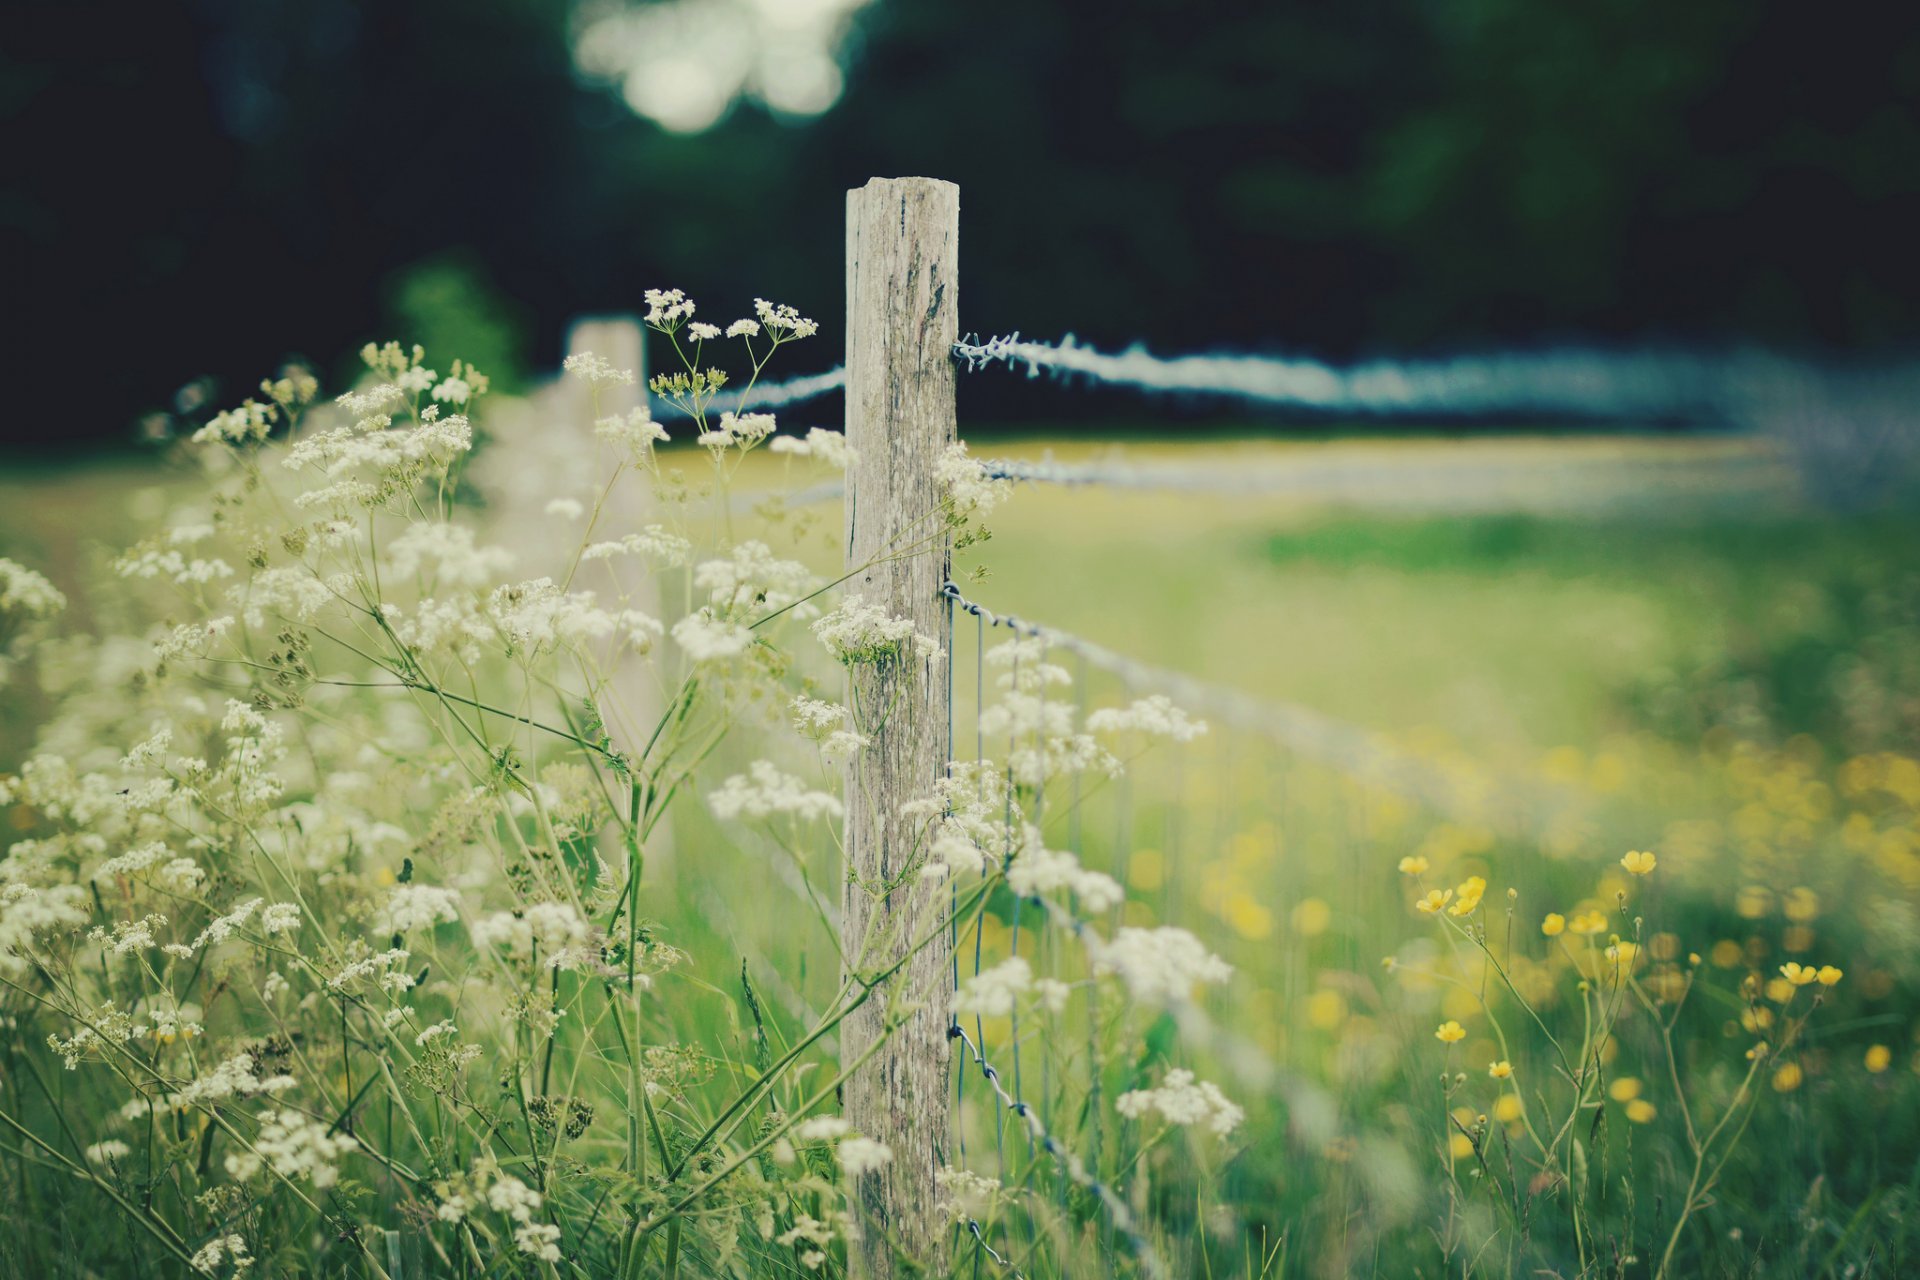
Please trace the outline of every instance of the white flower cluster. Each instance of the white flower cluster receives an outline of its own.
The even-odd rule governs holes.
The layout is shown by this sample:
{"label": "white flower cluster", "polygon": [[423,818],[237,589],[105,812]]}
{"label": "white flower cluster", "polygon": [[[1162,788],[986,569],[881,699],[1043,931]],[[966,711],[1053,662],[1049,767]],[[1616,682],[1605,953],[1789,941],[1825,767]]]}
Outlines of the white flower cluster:
{"label": "white flower cluster", "polygon": [[795,308],[755,298],[754,309],[761,325],[776,339],[811,337],[818,332],[818,326],[814,321],[801,317]]}
{"label": "white flower cluster", "polygon": [[477,546],[472,528],[439,521],[413,523],[388,543],[385,549],[391,572],[404,579],[425,573],[438,587],[480,587],[513,565],[515,557],[505,548]]}
{"label": "white flower cluster", "polygon": [[65,596],[44,576],[6,557],[0,557],[0,621],[11,619],[39,619],[52,616],[63,610],[67,603]]}
{"label": "white flower cluster", "polygon": [[1048,849],[1043,845],[1039,829],[1028,823],[1024,838],[1007,869],[1007,884],[1012,891],[1024,897],[1036,897],[1051,893],[1072,893],[1082,910],[1098,914],[1119,905],[1126,898],[1122,887],[1108,875],[1083,868],[1076,856],[1069,852]]}
{"label": "white flower cluster", "polygon": [[691,318],[696,309],[694,302],[687,298],[681,289],[647,289],[643,296],[648,308],[644,321],[650,326],[670,330],[683,321]]}
{"label": "white flower cluster", "polygon": [[628,534],[616,541],[599,542],[588,546],[582,553],[582,560],[596,560],[621,555],[638,555],[669,567],[684,564],[690,555],[692,547],[688,539],[652,523],[639,532]]}
{"label": "white flower cluster", "polygon": [[627,453],[633,461],[645,463],[651,459],[653,445],[669,440],[668,433],[652,419],[650,412],[645,406],[638,406],[628,411],[627,415],[600,419],[594,424],[594,433],[597,438]]}
{"label": "white flower cluster", "polygon": [[938,658],[943,651],[935,639],[917,630],[912,620],[894,617],[882,607],[856,595],[849,596],[835,609],[814,622],[811,629],[834,657],[845,665],[877,665],[900,660],[911,650],[926,661]]}
{"label": "white flower cluster", "polygon": [[440,1201],[434,1212],[439,1221],[458,1224],[483,1204],[515,1223],[514,1240],[519,1252],[543,1261],[556,1262],[562,1258],[558,1246],[560,1234],[559,1227],[535,1220],[545,1201],[539,1192],[515,1177],[502,1173],[490,1159],[478,1162],[470,1175],[459,1174],[434,1186]]}
{"label": "white flower cluster", "polygon": [[192,1254],[188,1263],[195,1271],[208,1276],[217,1275],[224,1260],[232,1269],[232,1276],[240,1276],[250,1269],[255,1261],[243,1237],[230,1233],[223,1236],[217,1236]]}
{"label": "white flower cluster", "polygon": [[820,428],[810,428],[805,437],[789,436],[775,436],[768,445],[771,452],[803,457],[811,457],[832,468],[845,470],[857,455],[847,444],[843,433]]}
{"label": "white flower cluster", "polygon": [[710,609],[704,608],[677,621],[672,631],[673,639],[692,661],[699,663],[725,660],[742,654],[752,644],[753,634],[746,626],[715,616]]}
{"label": "white flower cluster", "polygon": [[776,428],[774,415],[762,413],[737,414],[725,411],[718,422],[699,434],[695,442],[711,450],[716,457],[729,448],[749,450],[772,435]]}
{"label": "white flower cluster", "polygon": [[596,932],[569,902],[542,901],[513,910],[494,913],[476,921],[472,929],[473,943],[480,948],[498,948],[517,960],[530,960],[538,953],[550,969],[575,970],[589,968],[596,961],[599,949]]}
{"label": "white flower cluster", "polygon": [[956,442],[948,447],[936,464],[936,480],[946,493],[950,515],[959,522],[987,514],[1011,496],[1013,487],[1011,480],[990,477],[982,464],[970,457],[964,442]]}
{"label": "white flower cluster", "polygon": [[649,615],[630,609],[612,612],[596,607],[594,593],[587,591],[566,592],[545,577],[494,589],[488,600],[488,613],[519,653],[530,654],[577,648],[589,642],[615,635],[638,652],[648,652],[663,631],[662,625]]}
{"label": "white flower cluster", "polygon": [[227,1100],[280,1092],[295,1087],[296,1081],[290,1075],[279,1074],[263,1077],[257,1074],[257,1063],[251,1054],[242,1052],[229,1057],[210,1070],[198,1076],[175,1091],[161,1094],[153,1098],[137,1098],[122,1108],[122,1116],[128,1120],[139,1119],[151,1113],[178,1112]]}
{"label": "white flower cluster", "polygon": [[460,896],[458,890],[422,884],[409,883],[395,885],[373,921],[373,931],[380,936],[409,932],[415,929],[430,929],[439,923],[459,920],[458,902]]}
{"label": "white flower cluster", "polygon": [[936,1215],[952,1223],[960,1224],[989,1218],[1006,1190],[999,1181],[964,1169],[944,1167],[935,1172],[935,1180],[938,1196],[935,1208]]}
{"label": "white flower cluster", "polygon": [[715,816],[723,820],[744,818],[758,820],[780,815],[790,815],[804,820],[840,817],[843,811],[841,800],[828,793],[809,789],[800,779],[782,772],[769,761],[751,763],[748,775],[732,775],[708,796],[708,804]]}
{"label": "white flower cluster", "polygon": [[1158,1112],[1168,1123],[1180,1126],[1202,1126],[1223,1137],[1231,1133],[1245,1118],[1244,1110],[1227,1099],[1215,1084],[1197,1080],[1192,1071],[1174,1068],[1157,1088],[1127,1092],[1115,1100],[1115,1108],[1121,1115],[1137,1119],[1152,1111]]}
{"label": "white flower cluster", "polygon": [[18,974],[29,967],[28,957],[35,935],[84,926],[91,918],[91,903],[85,889],[79,884],[56,884],[38,888],[14,881],[0,886],[0,970]]}
{"label": "white flower cluster", "polygon": [[[736,545],[727,557],[703,561],[694,572],[695,587],[708,593],[708,602],[714,616],[738,621],[758,614],[793,607],[814,590],[815,574],[801,562],[778,559],[764,542],[749,540]],[[810,616],[807,605],[793,609],[796,616]]]}
{"label": "white flower cluster", "polygon": [[219,413],[191,435],[190,440],[194,443],[224,442],[230,444],[256,443],[267,437],[277,416],[277,409],[248,399],[239,407]]}
{"label": "white flower cluster", "polygon": [[618,369],[603,357],[590,352],[581,352],[567,356],[563,362],[563,370],[595,387],[634,384],[637,375],[631,370]]}
{"label": "white flower cluster", "polygon": [[233,576],[235,570],[221,558],[196,558],[189,560],[175,547],[148,546],[130,551],[116,558],[112,567],[122,577],[148,580],[163,578],[180,585],[200,585]]}
{"label": "white flower cluster", "polygon": [[1094,711],[1087,718],[1086,725],[1089,730],[1100,733],[1135,733],[1153,737],[1162,737],[1177,742],[1189,742],[1209,732],[1207,722],[1190,718],[1165,695],[1151,695],[1134,702],[1127,708],[1106,708]]}
{"label": "white flower cluster", "polygon": [[1071,988],[1056,979],[1034,977],[1031,964],[1023,957],[1016,955],[969,978],[954,994],[949,1008],[956,1015],[972,1015],[984,1017],[1004,1017],[1012,1014],[1020,996],[1031,995],[1040,1007],[1050,1012],[1057,1012],[1064,1008]]}
{"label": "white flower cluster", "polygon": [[1225,983],[1232,975],[1232,967],[1208,950],[1192,933],[1174,926],[1153,928],[1121,927],[1110,942],[1090,935],[1088,947],[1096,972],[1116,975],[1132,996],[1143,1004],[1180,1004],[1191,1000],[1196,985]]}
{"label": "white flower cluster", "polygon": [[248,1181],[266,1167],[286,1181],[307,1180],[320,1190],[333,1186],[338,1180],[337,1160],[360,1145],[351,1134],[333,1132],[327,1125],[290,1108],[280,1108],[265,1115],[251,1148],[228,1156],[225,1161],[226,1172],[237,1180]]}

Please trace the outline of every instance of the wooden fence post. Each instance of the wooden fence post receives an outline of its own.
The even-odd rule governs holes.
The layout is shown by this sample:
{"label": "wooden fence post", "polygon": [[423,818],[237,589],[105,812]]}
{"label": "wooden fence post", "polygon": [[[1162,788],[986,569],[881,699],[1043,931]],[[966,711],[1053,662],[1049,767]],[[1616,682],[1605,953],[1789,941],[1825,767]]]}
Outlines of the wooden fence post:
{"label": "wooden fence post", "polygon": [[[934,473],[941,454],[956,438],[957,255],[959,191],[953,183],[923,178],[877,179],[847,194],[846,439],[857,456],[848,469],[846,501],[847,567],[851,571],[889,550],[924,540],[942,527],[926,520],[941,500]],[[861,1240],[851,1248],[855,1275],[879,1278],[900,1274],[894,1245],[913,1258],[932,1259],[945,1247],[946,1227],[934,1219],[934,1174],[947,1160],[949,1131],[947,1008],[952,946],[944,939],[923,951],[841,1027],[842,1061],[852,1061],[880,1034],[889,1009],[914,1008],[902,1029],[845,1086],[845,1115],[858,1130],[892,1148],[891,1164],[860,1179]],[[909,658],[888,673],[857,667],[852,676],[862,706],[894,706],[863,752],[847,766],[845,840],[849,877],[843,892],[843,935],[850,950],[876,938],[862,969],[882,969],[937,923],[948,900],[911,878],[878,900],[863,887],[899,878],[912,846],[912,829],[899,814],[902,803],[927,796],[947,764],[949,672],[946,659]],[[848,595],[861,595],[945,643],[947,606],[939,592],[949,570],[950,548],[944,534],[920,554],[872,566],[847,583]]]}

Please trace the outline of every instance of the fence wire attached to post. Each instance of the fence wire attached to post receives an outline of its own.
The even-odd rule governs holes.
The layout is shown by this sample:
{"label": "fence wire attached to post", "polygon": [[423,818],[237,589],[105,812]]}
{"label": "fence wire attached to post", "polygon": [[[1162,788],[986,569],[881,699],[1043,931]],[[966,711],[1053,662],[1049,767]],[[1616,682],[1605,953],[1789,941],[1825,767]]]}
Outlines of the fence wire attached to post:
{"label": "fence wire attached to post", "polygon": [[[945,532],[928,533],[927,516],[939,508],[938,461],[956,437],[956,387],[958,188],[947,181],[879,178],[848,194],[846,436],[850,451],[845,512],[848,597],[861,597],[927,636],[944,636],[950,611],[941,593],[951,554]],[[859,1131],[892,1149],[892,1161],[858,1179],[861,1236],[849,1250],[854,1275],[888,1280],[901,1273],[900,1258],[935,1259],[947,1245],[935,1211],[937,1170],[946,1163],[951,1133],[945,1005],[951,984],[949,931],[943,930],[909,958],[881,992],[848,1017],[842,1029],[843,1062],[887,1036],[891,1045],[845,1084],[845,1116]],[[911,873],[917,833],[901,806],[932,794],[949,761],[947,715],[949,672],[946,656],[916,656],[851,669],[852,707],[890,708],[846,766],[846,876],[842,914],[843,946],[853,977],[899,963],[947,903]]]}

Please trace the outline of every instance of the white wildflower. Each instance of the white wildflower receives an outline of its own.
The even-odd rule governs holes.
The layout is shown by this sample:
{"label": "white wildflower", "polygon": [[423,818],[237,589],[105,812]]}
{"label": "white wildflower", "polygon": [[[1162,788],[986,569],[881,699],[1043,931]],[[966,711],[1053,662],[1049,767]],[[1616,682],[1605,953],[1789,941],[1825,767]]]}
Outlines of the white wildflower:
{"label": "white wildflower", "polygon": [[716,661],[738,656],[751,645],[753,638],[751,631],[743,625],[714,617],[710,611],[705,609],[681,619],[673,626],[672,634],[675,641],[691,660],[698,662]]}
{"label": "white wildflower", "polygon": [[373,922],[374,933],[383,936],[406,932],[416,929],[432,929],[437,923],[458,921],[459,890],[416,883],[395,885]]}
{"label": "white wildflower", "polygon": [[563,370],[595,387],[633,384],[636,379],[633,371],[618,369],[603,357],[590,352],[582,352],[567,356],[563,362]]}
{"label": "white wildflower", "polygon": [[849,596],[833,611],[815,621],[811,630],[843,665],[878,664],[901,659],[910,650],[929,660],[939,657],[943,651],[935,639],[917,630],[911,619],[893,617],[885,609],[858,596]]}
{"label": "white wildflower", "polygon": [[893,1153],[889,1147],[875,1140],[861,1136],[851,1136],[842,1140],[836,1148],[835,1154],[845,1174],[852,1179],[857,1179],[866,1173],[878,1171],[892,1160]]}
{"label": "white wildflower", "polygon": [[1231,1133],[1245,1118],[1244,1110],[1227,1099],[1215,1084],[1196,1080],[1193,1072],[1183,1069],[1170,1070],[1159,1088],[1127,1092],[1116,1099],[1114,1108],[1124,1116],[1137,1119],[1155,1110],[1169,1123],[1180,1126],[1202,1126],[1223,1137]]}
{"label": "white wildflower", "polygon": [[1157,694],[1136,701],[1126,708],[1107,708],[1095,711],[1087,717],[1086,726],[1090,731],[1110,733],[1133,732],[1151,736],[1164,737],[1177,742],[1188,742],[1208,732],[1207,722],[1191,719],[1166,696]]}
{"label": "white wildflower", "polygon": [[1012,482],[1003,478],[991,478],[983,465],[969,456],[965,443],[957,442],[948,447],[936,465],[936,480],[947,492],[950,510],[954,518],[963,520],[988,513],[1012,495]]}
{"label": "white wildflower", "polygon": [[777,814],[788,814],[802,819],[839,818],[843,811],[841,801],[831,794],[810,789],[798,778],[785,774],[768,761],[757,761],[749,766],[749,775],[731,775],[708,798],[709,808],[721,820],[769,818]]}
{"label": "white wildflower", "polygon": [[1137,1001],[1153,1004],[1174,1004],[1189,1001],[1195,985],[1224,983],[1232,976],[1232,967],[1208,950],[1190,931],[1165,925],[1158,928],[1121,927],[1109,943],[1090,937],[1089,950],[1096,972],[1116,975]]}
{"label": "white wildflower", "polygon": [[225,1161],[226,1172],[237,1180],[248,1181],[266,1167],[287,1181],[307,1180],[320,1190],[334,1185],[338,1179],[337,1160],[360,1145],[351,1134],[332,1132],[329,1126],[292,1109],[281,1108],[262,1117],[261,1128],[250,1149],[230,1154]]}

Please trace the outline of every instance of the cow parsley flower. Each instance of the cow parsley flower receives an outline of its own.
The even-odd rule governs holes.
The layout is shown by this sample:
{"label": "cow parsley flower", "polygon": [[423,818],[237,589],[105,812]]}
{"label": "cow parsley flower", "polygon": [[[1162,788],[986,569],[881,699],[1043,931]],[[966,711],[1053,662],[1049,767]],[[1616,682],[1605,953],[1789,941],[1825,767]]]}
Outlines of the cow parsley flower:
{"label": "cow parsley flower", "polygon": [[430,929],[439,923],[459,920],[458,904],[459,890],[422,884],[410,883],[395,885],[373,922],[374,933],[381,935],[404,933],[416,929]]}
{"label": "cow parsley flower", "polygon": [[653,327],[670,331],[683,321],[690,318],[695,312],[695,304],[679,289],[647,289],[643,296],[648,308],[644,322]]}
{"label": "cow parsley flower", "polygon": [[844,471],[857,455],[847,444],[843,433],[812,427],[805,437],[775,436],[768,445],[770,452],[814,458],[826,465]]}
{"label": "cow parsley flower", "polygon": [[962,521],[987,514],[1012,495],[1012,481],[990,477],[982,464],[971,458],[964,442],[956,442],[948,447],[936,464],[935,479],[946,492],[949,511],[954,519]]}
{"label": "cow parsley flower", "polygon": [[813,336],[818,330],[818,326],[814,321],[801,317],[795,308],[755,298],[754,308],[761,324],[776,341]]}
{"label": "cow parsley flower", "polygon": [[731,775],[708,798],[709,807],[722,821],[743,818],[758,820],[778,815],[789,815],[802,819],[839,818],[843,811],[841,801],[831,794],[810,789],[799,779],[782,772],[770,762],[762,760],[750,765],[748,775]]}
{"label": "cow parsley flower", "polygon": [[846,1137],[840,1141],[835,1150],[836,1157],[847,1177],[851,1179],[857,1179],[867,1173],[877,1171],[892,1161],[893,1155],[891,1147],[872,1139],[857,1135]]}
{"label": "cow parsley flower", "polygon": [[476,546],[474,530],[466,526],[431,521],[411,524],[385,546],[385,550],[392,572],[405,579],[424,572],[442,587],[483,585],[512,566],[515,556],[504,548]]}
{"label": "cow parsley flower", "polygon": [[196,1272],[211,1276],[217,1274],[223,1261],[232,1267],[233,1275],[237,1277],[245,1273],[252,1265],[254,1260],[244,1239],[236,1234],[228,1234],[213,1239],[190,1256],[189,1264]]}
{"label": "cow parsley flower", "polygon": [[741,624],[714,617],[711,611],[705,608],[678,621],[672,629],[673,639],[695,663],[717,661],[738,656],[753,643],[752,631]]}
{"label": "cow parsley flower", "polygon": [[624,554],[642,556],[664,566],[676,566],[685,563],[693,548],[689,540],[666,529],[662,525],[653,524],[638,532],[629,534],[618,540],[601,542],[590,545],[582,553],[582,560],[602,559]]}
{"label": "cow parsley flower", "polygon": [[265,1115],[251,1149],[228,1155],[224,1168],[238,1181],[248,1181],[266,1167],[287,1181],[307,1180],[320,1190],[334,1185],[338,1179],[337,1161],[360,1145],[351,1134],[332,1131],[329,1126],[292,1109],[281,1108]]}
{"label": "cow parsley flower", "polygon": [[595,423],[594,433],[597,438],[626,452],[636,461],[644,462],[651,458],[652,445],[668,441],[668,433],[653,420],[648,409],[641,406],[631,409],[625,416],[602,418]]}
{"label": "cow parsley flower", "polygon": [[65,608],[67,601],[63,594],[44,576],[6,557],[0,557],[0,614],[8,618],[41,619],[53,616]]}
{"label": "cow parsley flower", "polygon": [[562,366],[565,372],[583,380],[596,389],[603,386],[632,385],[636,380],[636,374],[631,370],[618,369],[603,357],[590,352],[580,352],[566,357]]}
{"label": "cow parsley flower", "polygon": [[1112,908],[1124,900],[1124,890],[1110,876],[1083,868],[1073,853],[1046,849],[1041,842],[1038,828],[1029,827],[1023,845],[1007,869],[1007,885],[1013,892],[1024,897],[1036,897],[1047,893],[1068,892],[1076,896],[1082,909],[1095,914]]}
{"label": "cow parsley flower", "polygon": [[834,610],[815,621],[811,629],[834,657],[844,665],[879,664],[900,660],[910,651],[927,660],[939,657],[943,651],[935,639],[917,630],[912,620],[894,617],[883,608],[858,596],[849,596]]}
{"label": "cow parsley flower", "polygon": [[1115,1100],[1115,1110],[1126,1117],[1138,1119],[1149,1112],[1158,1112],[1168,1123],[1180,1126],[1203,1126],[1223,1138],[1231,1133],[1245,1118],[1244,1110],[1227,1099],[1216,1085],[1197,1080],[1193,1072],[1185,1069],[1175,1069],[1168,1072],[1161,1085],[1153,1089],[1132,1091],[1121,1095]]}
{"label": "cow parsley flower", "polygon": [[1192,933],[1174,926],[1153,928],[1121,927],[1109,943],[1092,937],[1088,948],[1097,973],[1116,975],[1136,1000],[1152,1004],[1176,1004],[1189,1001],[1196,985],[1225,983],[1232,975],[1233,967],[1212,953]]}
{"label": "cow parsley flower", "polygon": [[1163,737],[1176,742],[1189,742],[1208,732],[1207,722],[1191,719],[1166,696],[1156,694],[1135,701],[1128,708],[1107,708],[1094,711],[1087,717],[1086,726],[1092,732],[1117,733],[1132,732],[1154,737]]}

